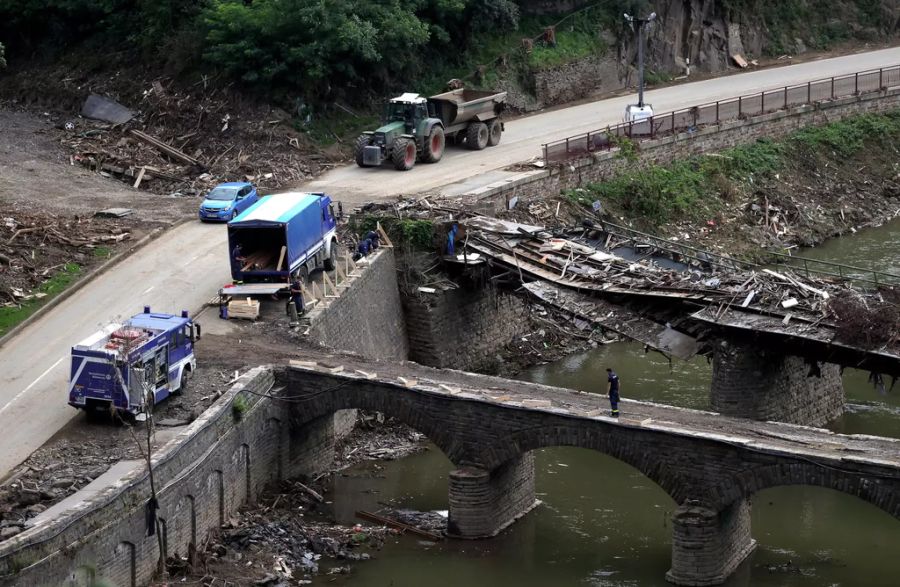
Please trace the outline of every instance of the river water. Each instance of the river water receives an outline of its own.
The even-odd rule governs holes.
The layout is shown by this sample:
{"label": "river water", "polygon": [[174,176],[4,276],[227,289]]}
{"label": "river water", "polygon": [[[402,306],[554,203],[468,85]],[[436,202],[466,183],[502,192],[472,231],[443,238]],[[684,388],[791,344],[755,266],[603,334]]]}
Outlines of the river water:
{"label": "river water", "polygon": [[[663,577],[670,564],[671,534],[669,518],[676,504],[660,488],[630,466],[590,450],[551,447],[536,452],[536,489],[543,504],[494,539],[481,541],[446,541],[435,545],[405,536],[394,539],[371,561],[353,566],[353,575],[320,577],[313,584],[364,587],[514,586],[519,587],[570,586],[617,587],[668,585]],[[726,584],[731,587],[892,587],[900,584],[900,523],[881,510],[848,495],[817,487],[791,486],[766,489],[753,497],[752,532],[759,548]],[[600,393],[605,390],[605,367],[612,366],[620,376],[623,396],[693,408],[707,408],[711,367],[704,358],[672,362],[633,343],[616,343],[529,370],[519,377],[524,380]],[[394,462],[362,464],[336,478],[332,496],[337,521],[356,524],[355,510],[376,510],[386,505],[422,510],[447,509],[447,474],[454,466],[432,445],[427,452]],[[900,437],[900,386],[882,395],[867,380],[867,373],[847,369],[844,374],[848,412],[831,426],[834,431]],[[806,256],[900,273],[900,223],[899,219],[886,226],[832,241],[820,248],[802,252]],[[606,406],[604,398],[598,396],[598,406]]]}

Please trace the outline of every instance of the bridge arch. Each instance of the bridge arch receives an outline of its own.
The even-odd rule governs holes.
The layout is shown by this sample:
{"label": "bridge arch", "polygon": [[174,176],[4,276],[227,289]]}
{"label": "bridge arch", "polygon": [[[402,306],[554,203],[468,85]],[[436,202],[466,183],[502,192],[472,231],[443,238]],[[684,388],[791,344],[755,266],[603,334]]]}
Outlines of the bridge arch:
{"label": "bridge arch", "polygon": [[875,479],[845,473],[836,469],[823,466],[810,462],[802,462],[793,464],[770,465],[750,468],[738,474],[730,476],[715,487],[710,494],[719,497],[717,505],[723,507],[735,501],[751,497],[762,490],[781,486],[804,485],[831,489],[858,498],[875,506],[897,519],[900,520],[900,478],[886,479]]}
{"label": "bridge arch", "polygon": [[290,405],[290,418],[289,433],[293,434],[308,424],[326,417],[331,417],[337,411],[347,409],[359,409],[382,413],[399,421],[422,434],[440,449],[449,460],[455,464],[467,462],[467,450],[465,440],[446,423],[444,416],[447,412],[433,409],[425,410],[414,394],[407,394],[381,386],[338,387],[331,392],[314,396],[308,401]]}
{"label": "bridge arch", "polygon": [[567,426],[555,424],[532,427],[514,432],[504,437],[483,453],[485,469],[492,469],[502,463],[518,458],[531,451],[543,448],[562,447],[571,447],[589,449],[611,457],[632,467],[662,489],[678,504],[697,497],[696,484],[685,478],[671,464],[671,455],[658,451],[650,438],[643,439],[640,430],[623,436],[606,429],[599,429],[585,426],[579,421]]}

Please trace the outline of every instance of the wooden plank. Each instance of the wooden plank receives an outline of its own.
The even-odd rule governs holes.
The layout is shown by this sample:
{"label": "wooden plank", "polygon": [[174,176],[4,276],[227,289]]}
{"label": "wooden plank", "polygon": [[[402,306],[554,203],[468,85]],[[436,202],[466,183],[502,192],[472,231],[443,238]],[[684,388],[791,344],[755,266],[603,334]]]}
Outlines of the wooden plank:
{"label": "wooden plank", "polygon": [[154,137],[136,129],[131,129],[130,133],[140,140],[152,146],[170,157],[192,166],[200,166],[199,161],[155,137]]}
{"label": "wooden plank", "polygon": [[281,271],[281,268],[286,254],[286,250],[287,250],[286,246],[282,246],[281,249],[279,259],[276,268],[277,271]]}
{"label": "wooden plank", "polygon": [[387,234],[384,230],[379,221],[376,224],[376,229],[380,236],[382,241],[382,245],[388,247],[393,248],[393,245]]}
{"label": "wooden plank", "polygon": [[374,522],[406,532],[408,532],[435,542],[444,540],[442,536],[425,531],[410,525],[365,511],[357,511],[356,516],[366,520]]}
{"label": "wooden plank", "polygon": [[141,167],[141,168],[138,173],[137,177],[133,185],[133,188],[138,189],[143,179],[146,172],[146,167]]}
{"label": "wooden plank", "polygon": [[[322,274],[323,278],[323,289],[325,298],[335,298],[339,297],[337,288],[334,285],[334,284],[328,276],[324,271]],[[331,294],[328,293],[329,286],[333,293]]]}

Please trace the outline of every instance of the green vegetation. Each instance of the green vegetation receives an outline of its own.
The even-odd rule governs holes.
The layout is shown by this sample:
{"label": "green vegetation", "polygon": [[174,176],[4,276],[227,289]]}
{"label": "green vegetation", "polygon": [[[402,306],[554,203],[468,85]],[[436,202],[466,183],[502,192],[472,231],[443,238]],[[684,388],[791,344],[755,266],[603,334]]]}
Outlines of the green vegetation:
{"label": "green vegetation", "polygon": [[380,216],[368,215],[357,221],[353,229],[358,235],[363,235],[370,231],[375,229],[379,222],[394,245],[403,250],[412,250],[433,252],[435,248],[435,228],[432,221],[407,218],[402,219],[392,216]]}
{"label": "green vegetation", "polygon": [[25,300],[15,306],[5,307],[0,307],[0,335],[5,334],[13,327],[22,322],[55,296],[64,290],[77,279],[82,269],[80,265],[73,263],[69,263],[36,289],[35,293],[46,294],[42,297]]}
{"label": "green vegetation", "polygon": [[241,420],[246,413],[250,408],[250,403],[244,396],[239,394],[234,399],[232,403],[232,415],[235,420]]}
{"label": "green vegetation", "polygon": [[770,177],[779,172],[788,162],[796,159],[815,160],[824,152],[843,159],[875,146],[896,144],[900,137],[900,110],[883,114],[866,114],[823,126],[804,128],[779,141],[763,140],[719,153],[693,157],[664,166],[652,165],[623,173],[603,182],[590,185],[586,190],[569,190],[564,194],[575,202],[586,206],[598,199],[606,206],[612,206],[628,217],[654,228],[679,220],[699,220],[713,217],[724,201],[733,198],[735,194],[752,188],[760,179]]}
{"label": "green vegetation", "polygon": [[92,251],[92,256],[103,259],[107,259],[111,257],[113,252],[109,247],[103,246],[96,246]]}
{"label": "green vegetation", "polygon": [[[52,59],[71,54],[74,47],[86,49],[73,54],[83,69],[151,64],[151,70],[163,69],[166,75],[198,76],[200,72],[224,84],[230,82],[280,104],[326,105],[338,100],[356,106],[372,103],[393,92],[414,89],[426,94],[440,90],[448,79],[461,78],[470,86],[496,87],[501,78],[527,83],[529,73],[608,50],[603,30],[618,37],[626,33],[622,12],[645,13],[651,8],[648,0],[598,0],[569,14],[528,14],[526,0],[0,0],[0,35],[11,58]],[[825,48],[848,37],[867,38],[890,33],[896,16],[884,0],[722,0],[721,6],[737,22],[760,25],[767,33],[766,50],[775,55],[793,50],[797,36],[811,48]],[[539,38],[547,26],[555,26],[556,46],[548,46]],[[530,54],[523,50],[523,39],[537,39]],[[665,75],[649,73],[650,84],[665,81]],[[3,64],[3,49],[0,45],[0,68]],[[316,112],[317,118],[331,113]]]}

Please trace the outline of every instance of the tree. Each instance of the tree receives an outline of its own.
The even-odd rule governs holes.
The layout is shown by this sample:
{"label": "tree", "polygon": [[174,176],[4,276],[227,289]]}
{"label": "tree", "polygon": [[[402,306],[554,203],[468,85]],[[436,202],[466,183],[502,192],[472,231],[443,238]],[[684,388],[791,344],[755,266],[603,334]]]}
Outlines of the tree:
{"label": "tree", "polygon": [[5,51],[4,47],[2,43],[0,43],[0,70],[3,70],[7,65],[5,58]]}

